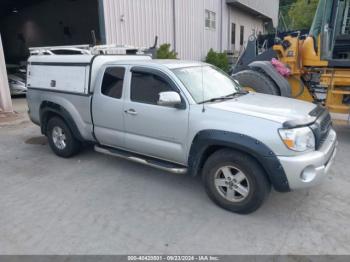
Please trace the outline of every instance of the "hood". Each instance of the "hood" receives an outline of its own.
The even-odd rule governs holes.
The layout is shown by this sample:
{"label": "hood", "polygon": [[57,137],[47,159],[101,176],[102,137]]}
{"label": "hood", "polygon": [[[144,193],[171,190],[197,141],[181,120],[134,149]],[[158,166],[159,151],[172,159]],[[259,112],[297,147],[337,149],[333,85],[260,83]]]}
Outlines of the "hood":
{"label": "hood", "polygon": [[22,83],[23,83],[24,86],[25,84],[25,80],[21,77],[18,76],[14,74],[9,74],[8,76],[8,80],[16,81]]}
{"label": "hood", "polygon": [[249,93],[237,98],[216,103],[208,104],[209,108],[237,113],[240,113],[256,117],[262,118],[281,123],[282,124],[287,121],[305,122],[306,123],[315,121],[315,117],[308,115],[312,110],[316,108],[314,104],[290,98],[254,93]]}

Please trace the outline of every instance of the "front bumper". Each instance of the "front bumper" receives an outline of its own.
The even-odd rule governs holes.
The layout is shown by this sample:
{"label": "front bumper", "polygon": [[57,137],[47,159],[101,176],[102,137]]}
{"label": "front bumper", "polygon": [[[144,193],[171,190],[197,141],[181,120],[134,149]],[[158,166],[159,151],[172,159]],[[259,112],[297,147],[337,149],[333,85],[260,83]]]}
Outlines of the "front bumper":
{"label": "front bumper", "polygon": [[336,153],[337,139],[336,133],[332,128],[322,146],[319,150],[298,156],[288,157],[284,157],[280,156],[278,158],[285,172],[289,185],[290,189],[295,189],[304,188],[312,186],[316,184],[325,177],[334,161]]}
{"label": "front bumper", "polygon": [[21,95],[26,94],[27,90],[25,86],[22,86],[10,85],[10,91],[11,95]]}

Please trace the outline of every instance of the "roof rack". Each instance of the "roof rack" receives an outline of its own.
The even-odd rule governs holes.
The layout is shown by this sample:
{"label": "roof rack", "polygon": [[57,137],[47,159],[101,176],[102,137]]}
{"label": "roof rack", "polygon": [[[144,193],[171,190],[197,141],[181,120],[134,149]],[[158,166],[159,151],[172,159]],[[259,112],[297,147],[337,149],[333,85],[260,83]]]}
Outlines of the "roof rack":
{"label": "roof rack", "polygon": [[112,54],[125,55],[130,54],[141,55],[145,54],[145,52],[147,48],[143,47],[137,47],[125,45],[98,45],[90,48],[92,54]]}
{"label": "roof rack", "polygon": [[69,45],[65,46],[56,46],[38,47],[33,47],[29,48],[30,54],[33,55],[52,55],[56,54],[52,51],[63,50],[69,50],[73,51],[73,50],[82,52],[82,54],[84,53],[88,53],[85,51],[89,51],[90,47],[89,45]]}
{"label": "roof rack", "polygon": [[66,55],[75,54],[88,55],[106,54],[127,55],[144,55],[148,49],[143,47],[142,48],[125,45],[99,45],[95,46],[85,45],[69,45],[65,46],[60,46],[38,47],[33,47],[29,48],[30,54],[33,55],[59,55],[57,54]]}

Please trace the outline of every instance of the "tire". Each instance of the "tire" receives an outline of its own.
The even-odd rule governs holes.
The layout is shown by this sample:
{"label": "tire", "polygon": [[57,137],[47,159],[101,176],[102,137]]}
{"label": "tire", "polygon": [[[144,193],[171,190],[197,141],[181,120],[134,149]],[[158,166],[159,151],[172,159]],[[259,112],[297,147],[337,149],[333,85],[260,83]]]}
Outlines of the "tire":
{"label": "tire", "polygon": [[260,93],[280,96],[280,93],[277,86],[276,85],[269,77],[264,74],[263,73],[251,70],[245,70],[243,71],[242,71],[232,75],[232,79],[233,78],[238,81],[243,88],[247,88],[248,91],[252,91]]}
{"label": "tire", "polygon": [[54,117],[49,120],[47,128],[47,135],[50,147],[55,154],[59,156],[64,158],[68,158],[78,153],[81,147],[81,143],[75,138],[70,129],[67,125],[60,117]]}
{"label": "tire", "polygon": [[[271,186],[262,167],[256,162],[256,160],[245,154],[240,152],[228,149],[222,149],[212,154],[207,160],[203,168],[203,179],[208,196],[219,206],[227,210],[240,214],[248,214],[253,212],[259,208],[262,205],[269,194]],[[231,178],[226,178],[230,176],[231,174]]]}

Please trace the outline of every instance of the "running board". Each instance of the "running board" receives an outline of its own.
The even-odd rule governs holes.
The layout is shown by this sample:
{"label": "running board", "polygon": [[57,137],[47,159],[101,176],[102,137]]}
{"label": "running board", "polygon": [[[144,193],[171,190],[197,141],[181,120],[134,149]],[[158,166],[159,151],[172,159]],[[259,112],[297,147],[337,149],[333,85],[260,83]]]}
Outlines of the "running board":
{"label": "running board", "polygon": [[96,152],[118,157],[149,166],[162,170],[177,174],[183,174],[187,173],[187,168],[183,166],[175,164],[170,162],[157,159],[150,157],[144,156],[119,149],[112,148],[99,146],[95,146],[94,148]]}

